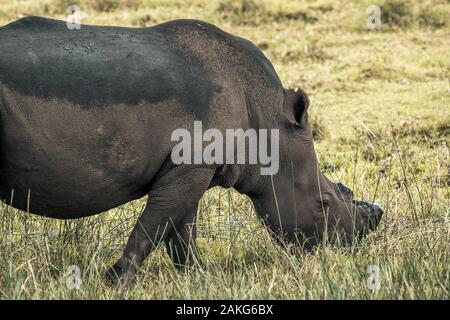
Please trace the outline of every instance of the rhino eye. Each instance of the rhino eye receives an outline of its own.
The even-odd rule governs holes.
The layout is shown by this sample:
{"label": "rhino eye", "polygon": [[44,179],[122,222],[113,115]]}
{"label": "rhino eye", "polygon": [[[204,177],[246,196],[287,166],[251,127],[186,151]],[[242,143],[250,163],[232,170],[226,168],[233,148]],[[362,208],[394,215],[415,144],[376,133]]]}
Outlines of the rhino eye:
{"label": "rhino eye", "polygon": [[328,212],[329,208],[332,203],[331,195],[327,192],[323,193],[322,193],[318,202],[319,210],[324,213]]}
{"label": "rhino eye", "polygon": [[321,207],[326,210],[330,207],[331,201],[328,195],[327,194],[323,194],[321,199],[320,202]]}

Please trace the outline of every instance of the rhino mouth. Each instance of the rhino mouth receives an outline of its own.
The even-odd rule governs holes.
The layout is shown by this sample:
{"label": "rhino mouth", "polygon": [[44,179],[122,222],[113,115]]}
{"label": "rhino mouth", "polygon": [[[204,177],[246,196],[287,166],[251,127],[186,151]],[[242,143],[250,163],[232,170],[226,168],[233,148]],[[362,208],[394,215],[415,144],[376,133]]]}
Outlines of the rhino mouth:
{"label": "rhino mouth", "polygon": [[379,224],[383,215],[384,211],[377,203],[372,203],[361,201],[354,200],[353,202],[355,205],[363,220],[364,229],[369,231],[373,231]]}

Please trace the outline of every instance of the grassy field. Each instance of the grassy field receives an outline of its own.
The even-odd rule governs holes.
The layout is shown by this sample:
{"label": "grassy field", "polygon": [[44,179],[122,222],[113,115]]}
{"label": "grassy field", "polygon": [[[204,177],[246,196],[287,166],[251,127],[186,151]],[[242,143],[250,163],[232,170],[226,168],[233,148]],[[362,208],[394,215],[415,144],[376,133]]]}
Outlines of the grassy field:
{"label": "grassy field", "polygon": [[[125,297],[131,299],[217,299],[450,299],[450,175],[449,163],[450,89],[450,2],[445,0],[423,1],[374,0],[364,1],[345,1],[321,0],[316,1],[140,0],[58,0],[54,1],[0,0],[0,26],[28,14],[64,19],[68,5],[77,4],[87,15],[83,23],[92,24],[146,27],[177,18],[198,18],[215,24],[227,31],[249,39],[259,46],[271,60],[286,87],[301,87],[311,95],[310,110],[321,166],[328,176],[351,187],[359,198],[378,201],[386,210],[381,226],[357,247],[341,249],[323,245],[310,254],[295,255],[271,243],[266,232],[257,221],[250,201],[232,190],[212,189],[203,197],[199,211],[199,246],[205,261],[202,267],[176,273],[162,247],[145,262],[135,286]],[[103,280],[102,272],[120,256],[129,232],[144,204],[144,198],[98,216],[74,221],[59,221],[32,216],[2,205],[0,216],[0,299],[119,299],[116,289]],[[377,4],[381,10],[381,30],[367,29],[367,6]],[[78,289],[68,289],[68,268],[73,265],[79,266],[82,281]],[[371,289],[367,284],[371,264],[379,268],[380,288]]]}

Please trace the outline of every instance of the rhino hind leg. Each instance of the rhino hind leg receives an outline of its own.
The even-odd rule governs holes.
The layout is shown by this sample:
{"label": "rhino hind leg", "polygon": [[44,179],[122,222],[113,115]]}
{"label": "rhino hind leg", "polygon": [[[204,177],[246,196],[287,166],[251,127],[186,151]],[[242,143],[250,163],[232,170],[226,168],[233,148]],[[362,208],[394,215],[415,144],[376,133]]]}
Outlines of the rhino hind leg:
{"label": "rhino hind leg", "polygon": [[[194,168],[187,166],[180,166],[172,169],[157,180],[152,186],[147,204],[131,233],[122,256],[106,273],[107,278],[114,283],[119,283],[126,288],[132,283],[139,268],[147,256],[161,243],[167,239],[173,248],[172,253],[178,253],[178,255],[172,255],[173,261],[180,266],[192,261],[189,250],[192,252],[192,246],[184,244],[193,244],[195,230],[189,222],[193,222],[199,200],[207,189],[214,175],[214,169],[204,168]],[[173,226],[184,226],[177,228]]]}

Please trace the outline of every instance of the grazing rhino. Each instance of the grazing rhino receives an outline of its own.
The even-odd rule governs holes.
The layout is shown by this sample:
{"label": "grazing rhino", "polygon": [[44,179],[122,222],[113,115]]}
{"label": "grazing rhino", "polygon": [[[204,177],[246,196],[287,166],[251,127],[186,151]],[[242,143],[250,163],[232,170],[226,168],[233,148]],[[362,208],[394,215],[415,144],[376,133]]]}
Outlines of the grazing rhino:
{"label": "grazing rhino", "polygon": [[[232,187],[252,200],[257,214],[271,231],[286,243],[295,243],[309,247],[326,238],[339,237],[348,243],[377,226],[383,212],[378,205],[353,200],[353,193],[345,185],[332,183],[319,170],[307,114],[309,102],[305,92],[284,89],[272,65],[259,49],[247,40],[231,35],[208,23],[194,20],[177,20],[146,28],[126,28],[82,25],[80,29],[69,30],[65,22],[37,17],[26,17],[0,28],[0,194],[2,201],[18,209],[53,218],[72,219],[97,214],[147,195],[148,202],[132,232],[122,256],[106,273],[113,280],[132,279],[142,262],[159,243],[165,242],[175,266],[183,266],[192,261],[195,245],[195,218],[199,200],[207,189],[215,186]],[[191,133],[196,122],[201,121],[203,128],[225,132],[228,128],[277,130],[279,159],[279,169],[275,174],[265,175],[261,173],[262,163],[175,163],[172,158],[174,145],[173,132],[181,128]]]}

